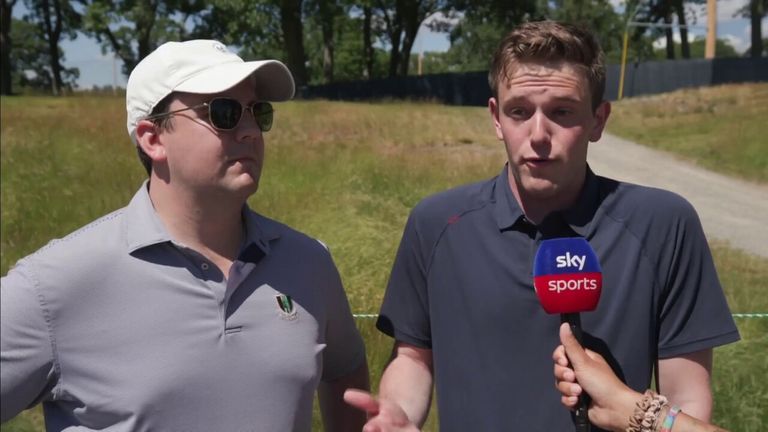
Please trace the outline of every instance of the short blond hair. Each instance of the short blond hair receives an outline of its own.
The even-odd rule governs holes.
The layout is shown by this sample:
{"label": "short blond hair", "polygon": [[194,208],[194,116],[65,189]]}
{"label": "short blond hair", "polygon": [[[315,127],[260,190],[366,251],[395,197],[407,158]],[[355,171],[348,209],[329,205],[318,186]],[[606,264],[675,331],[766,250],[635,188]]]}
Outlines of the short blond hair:
{"label": "short blond hair", "polygon": [[501,40],[492,58],[488,77],[493,96],[497,98],[499,85],[513,73],[515,64],[530,62],[566,62],[583,70],[589,84],[593,110],[603,101],[606,76],[603,51],[594,35],[586,29],[570,24],[552,21],[526,22],[518,26]]}

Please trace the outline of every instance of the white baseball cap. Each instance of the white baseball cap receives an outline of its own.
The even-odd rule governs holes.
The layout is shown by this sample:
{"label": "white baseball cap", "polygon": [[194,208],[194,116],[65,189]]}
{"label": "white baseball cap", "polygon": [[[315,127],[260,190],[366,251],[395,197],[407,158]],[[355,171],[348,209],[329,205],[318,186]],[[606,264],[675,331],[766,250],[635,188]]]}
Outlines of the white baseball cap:
{"label": "white baseball cap", "polygon": [[262,100],[271,101],[284,101],[293,98],[295,87],[291,73],[282,62],[275,60],[245,61],[237,55],[228,50],[222,43],[214,40],[191,40],[183,42],[166,42],[138,63],[131,73],[128,80],[126,92],[127,128],[132,140],[136,145],[135,129],[138,122],[149,115],[159,102],[173,92],[181,92],[199,94],[214,94],[230,89],[245,79],[252,76],[256,85],[257,96]]}

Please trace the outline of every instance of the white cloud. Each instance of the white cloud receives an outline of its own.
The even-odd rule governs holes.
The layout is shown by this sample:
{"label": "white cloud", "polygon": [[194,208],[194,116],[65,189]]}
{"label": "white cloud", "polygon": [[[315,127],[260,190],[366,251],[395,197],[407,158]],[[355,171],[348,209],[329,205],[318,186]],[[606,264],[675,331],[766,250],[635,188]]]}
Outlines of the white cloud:
{"label": "white cloud", "polygon": [[[653,46],[656,49],[666,48],[666,37],[662,36],[655,40],[654,39]],[[681,40],[680,34],[678,29],[674,29],[673,34],[673,38],[674,42],[680,44]],[[698,36],[692,33],[690,31],[687,38],[689,42],[693,42]]]}
{"label": "white cloud", "polygon": [[744,51],[748,48],[749,44],[746,40],[732,34],[725,34],[720,36],[720,39],[723,39],[729,42],[729,44],[735,48],[736,52],[740,53]]}

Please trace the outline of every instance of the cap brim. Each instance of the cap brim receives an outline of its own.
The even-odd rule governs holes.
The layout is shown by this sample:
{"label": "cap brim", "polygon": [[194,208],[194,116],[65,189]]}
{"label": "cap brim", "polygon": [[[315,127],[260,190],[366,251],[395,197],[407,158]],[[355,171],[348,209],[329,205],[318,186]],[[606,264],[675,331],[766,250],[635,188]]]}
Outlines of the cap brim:
{"label": "cap brim", "polygon": [[275,60],[264,60],[260,61],[242,62],[221,64],[210,68],[197,74],[178,85],[173,91],[201,94],[211,94],[226,91],[250,76],[253,76],[256,86],[257,95],[259,99],[269,101],[285,101],[294,97],[295,87],[292,75],[284,64]]}

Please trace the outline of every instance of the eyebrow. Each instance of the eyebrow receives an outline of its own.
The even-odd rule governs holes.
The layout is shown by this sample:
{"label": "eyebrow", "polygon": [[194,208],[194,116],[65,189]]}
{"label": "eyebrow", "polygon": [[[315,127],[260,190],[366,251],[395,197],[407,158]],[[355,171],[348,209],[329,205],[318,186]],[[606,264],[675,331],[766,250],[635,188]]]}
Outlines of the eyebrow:
{"label": "eyebrow", "polygon": [[[579,104],[583,102],[582,100],[573,97],[565,96],[558,96],[554,98],[554,103],[562,103]],[[515,96],[506,100],[503,106],[509,106],[507,105],[523,102],[525,102],[529,99],[525,96]]]}

